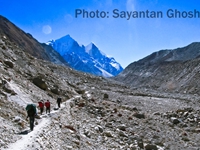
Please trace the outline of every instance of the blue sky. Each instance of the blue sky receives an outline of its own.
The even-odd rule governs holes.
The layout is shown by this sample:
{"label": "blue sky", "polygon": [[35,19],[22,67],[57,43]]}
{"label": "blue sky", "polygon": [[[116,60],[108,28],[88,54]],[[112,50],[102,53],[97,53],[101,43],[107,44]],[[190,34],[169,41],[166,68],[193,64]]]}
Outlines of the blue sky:
{"label": "blue sky", "polygon": [[[181,12],[193,12],[195,9],[200,12],[200,2],[196,0],[148,0],[89,0],[85,1],[81,0],[35,0],[31,1],[23,0],[11,1],[0,0],[0,14],[7,18],[23,30],[31,34],[40,42],[46,42],[51,39],[57,39],[68,34],[80,44],[87,45],[91,42],[95,43],[99,49],[108,55],[113,57],[124,67],[125,67],[132,62],[136,61],[156,51],[163,49],[172,49],[185,46],[193,42],[200,42],[200,18],[196,17],[176,18],[169,18],[167,15],[167,11],[171,8],[174,12],[175,9]],[[128,21],[127,18],[113,17],[113,10],[118,8],[119,12],[125,11],[130,13],[134,11],[145,11],[147,10],[156,12],[160,10],[163,14],[163,17],[151,18],[130,18]],[[106,18],[97,18],[97,16],[93,18],[84,18],[82,14],[75,18],[75,9],[80,9],[89,12],[96,11],[109,13]]]}

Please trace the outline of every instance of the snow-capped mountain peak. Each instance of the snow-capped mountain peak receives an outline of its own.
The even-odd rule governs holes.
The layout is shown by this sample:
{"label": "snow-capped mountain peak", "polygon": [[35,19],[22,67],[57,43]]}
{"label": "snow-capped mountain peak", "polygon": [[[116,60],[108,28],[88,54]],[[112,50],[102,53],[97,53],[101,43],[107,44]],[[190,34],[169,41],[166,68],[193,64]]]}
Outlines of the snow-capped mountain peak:
{"label": "snow-capped mountain peak", "polygon": [[48,45],[50,45],[55,42],[52,38],[51,40],[50,40],[47,42],[45,43]]}
{"label": "snow-capped mountain peak", "polygon": [[60,39],[48,41],[46,44],[50,45],[59,53],[60,53],[61,56],[65,55],[65,54],[68,50],[69,52],[71,48],[75,45],[79,46],[78,45],[78,44],[75,40],[70,37],[70,35],[66,35],[66,36],[60,38]]}
{"label": "snow-capped mountain peak", "polygon": [[67,42],[65,41],[70,42],[74,42],[74,41],[73,37],[72,39],[70,35],[65,35],[67,36],[62,37],[59,39],[57,39],[61,42]]}
{"label": "snow-capped mountain peak", "polygon": [[99,50],[97,46],[93,43],[91,43],[85,47],[85,50],[90,56],[95,57],[96,56],[97,57],[101,55],[101,56],[105,56],[106,58],[106,54]]}
{"label": "snow-capped mountain peak", "polygon": [[85,50],[88,54],[89,53],[91,49],[92,49],[94,44],[92,42],[86,46],[85,45]]}
{"label": "snow-capped mountain peak", "polygon": [[101,51],[99,49],[95,44],[91,42],[90,44],[86,46],[82,45],[79,45],[74,39],[69,36],[71,35],[67,35],[63,37],[61,37],[61,38],[54,41],[54,40],[49,41],[48,44],[52,46],[71,66],[73,68],[77,70],[90,73],[95,75],[102,76],[106,77],[115,76],[120,73],[123,69],[119,63],[115,61],[114,57],[109,57]]}

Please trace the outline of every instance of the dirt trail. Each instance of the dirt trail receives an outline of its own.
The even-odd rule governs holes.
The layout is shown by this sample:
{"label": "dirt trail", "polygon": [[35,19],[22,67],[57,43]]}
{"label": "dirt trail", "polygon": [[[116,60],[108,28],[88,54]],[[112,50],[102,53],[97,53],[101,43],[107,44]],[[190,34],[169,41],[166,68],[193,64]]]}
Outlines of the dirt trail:
{"label": "dirt trail", "polygon": [[42,115],[40,120],[36,120],[38,123],[38,125],[35,125],[34,130],[30,132],[28,129],[23,131],[25,132],[23,136],[22,134],[22,138],[14,143],[12,143],[5,149],[1,149],[4,150],[25,150],[30,149],[30,147],[35,140],[38,135],[43,132],[43,128],[44,129],[51,124],[51,117],[52,116],[56,113],[58,113],[61,109],[65,107],[68,111],[70,114],[70,107],[69,103],[75,98],[72,98],[61,104],[61,108],[58,110],[54,110],[49,114]]}
{"label": "dirt trail", "polygon": [[25,135],[22,135],[22,138],[15,143],[10,144],[8,148],[3,150],[27,150],[29,146],[38,134],[40,134],[42,128],[46,128],[44,127],[47,126],[50,124],[50,118],[42,118],[41,122],[33,128],[35,129],[29,133]]}

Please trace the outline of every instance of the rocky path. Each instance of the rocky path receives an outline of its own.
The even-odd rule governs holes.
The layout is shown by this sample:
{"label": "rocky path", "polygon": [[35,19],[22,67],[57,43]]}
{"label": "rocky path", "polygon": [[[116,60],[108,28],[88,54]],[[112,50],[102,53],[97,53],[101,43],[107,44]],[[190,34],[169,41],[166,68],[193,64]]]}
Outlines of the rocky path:
{"label": "rocky path", "polygon": [[[15,143],[9,145],[7,149],[3,149],[6,150],[17,150],[15,149],[21,150],[25,150],[29,149],[29,148],[32,144],[37,135],[39,135],[43,128],[44,128],[49,125],[50,121],[50,118],[42,118],[41,122],[39,124],[35,126],[33,131],[25,135],[22,135],[22,138]],[[23,132],[30,132],[27,130],[25,131]]]}
{"label": "rocky path", "polygon": [[44,130],[50,128],[50,124],[51,124],[52,120],[51,118],[58,113],[63,109],[67,110],[67,114],[71,113],[70,112],[70,102],[75,98],[72,98],[65,102],[66,103],[61,104],[61,108],[58,110],[54,110],[49,114],[47,114],[40,116],[42,118],[38,120],[37,118],[35,121],[35,123],[38,122],[38,125],[35,125],[34,130],[30,132],[30,130],[25,130],[20,134],[23,134],[21,138],[21,139],[16,142],[9,145],[8,144],[8,148],[2,150],[18,150],[37,149],[38,146],[37,146],[40,141],[38,140],[41,135],[46,131]]}

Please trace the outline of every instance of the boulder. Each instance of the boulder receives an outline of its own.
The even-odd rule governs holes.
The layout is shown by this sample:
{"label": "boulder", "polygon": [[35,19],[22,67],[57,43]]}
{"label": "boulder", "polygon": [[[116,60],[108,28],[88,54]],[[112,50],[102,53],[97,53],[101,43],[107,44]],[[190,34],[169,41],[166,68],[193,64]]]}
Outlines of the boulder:
{"label": "boulder", "polygon": [[119,136],[126,137],[128,137],[128,135],[124,133],[124,132],[120,130],[119,133],[118,131]]}
{"label": "boulder", "polygon": [[145,115],[140,113],[134,113],[133,116],[140,119],[144,119],[145,117]]}
{"label": "boulder", "polygon": [[145,150],[158,150],[158,149],[156,145],[148,144],[145,146]]}
{"label": "boulder", "polygon": [[117,128],[123,131],[126,131],[126,127],[123,123],[121,126],[120,124]]}
{"label": "boulder", "polygon": [[108,137],[113,137],[112,133],[110,132],[112,131],[106,131],[105,130],[104,135]]}
{"label": "boulder", "polygon": [[40,77],[36,77],[33,79],[33,83],[40,88],[44,90],[47,90],[47,86],[44,80]]}
{"label": "boulder", "polygon": [[177,124],[180,123],[180,120],[175,117],[171,117],[170,120],[173,124]]}
{"label": "boulder", "polygon": [[95,130],[102,133],[103,132],[103,128],[99,125],[95,127]]}
{"label": "boulder", "polygon": [[91,132],[90,131],[85,129],[84,132],[85,135],[89,138],[91,138]]}
{"label": "boulder", "polygon": [[200,128],[196,128],[195,131],[196,133],[200,133]]}
{"label": "boulder", "polygon": [[60,93],[58,88],[53,88],[52,87],[51,92],[57,95],[61,94]]}
{"label": "boulder", "polygon": [[153,115],[161,115],[161,113],[159,112],[154,112]]}
{"label": "boulder", "polygon": [[80,89],[75,91],[79,94],[84,94],[85,92],[85,90],[82,90]]}
{"label": "boulder", "polygon": [[4,60],[4,63],[11,68],[15,67],[14,66],[13,62],[12,62],[8,60]]}
{"label": "boulder", "polygon": [[15,122],[19,122],[21,119],[22,118],[18,116],[14,116],[16,117],[12,120]]}
{"label": "boulder", "polygon": [[142,150],[144,147],[143,140],[141,139],[137,139],[137,143],[138,147],[140,147]]}
{"label": "boulder", "polygon": [[9,84],[7,83],[6,83],[3,88],[5,92],[9,93],[13,95],[15,95],[16,94]]}
{"label": "boulder", "polygon": [[103,97],[104,99],[108,99],[109,97],[109,96],[106,92]]}

